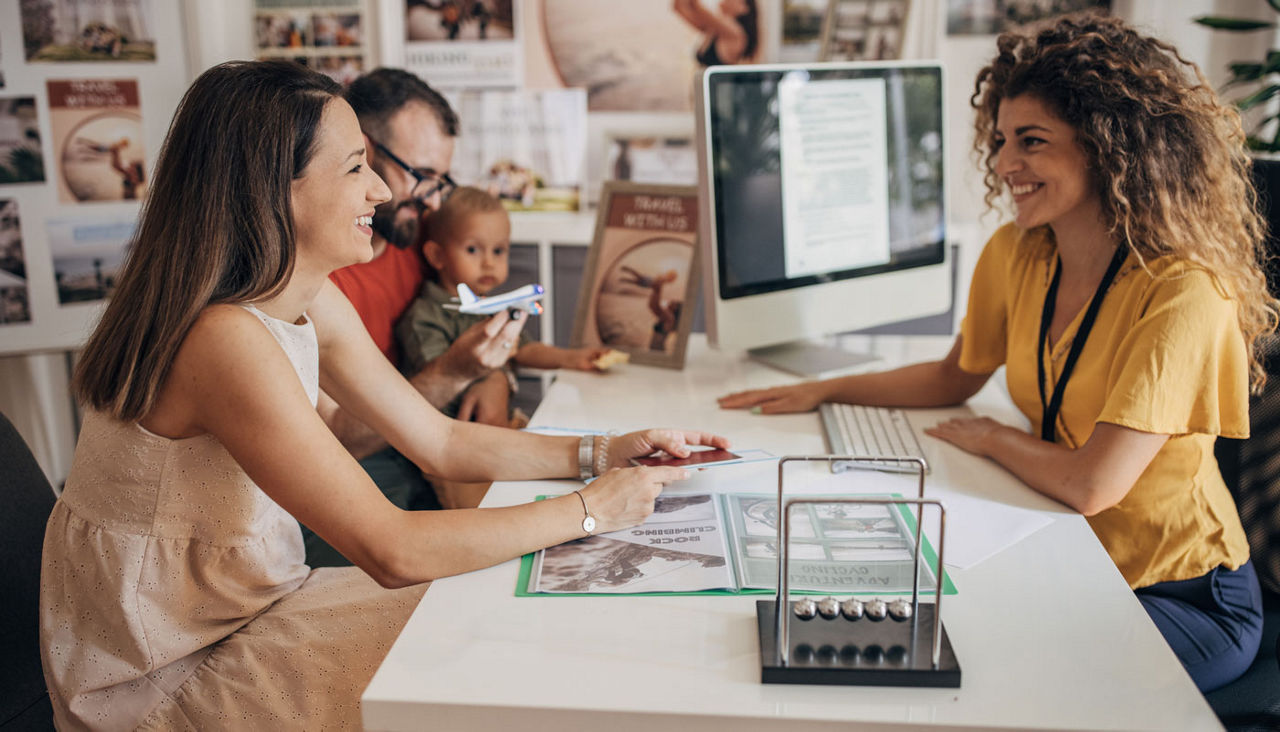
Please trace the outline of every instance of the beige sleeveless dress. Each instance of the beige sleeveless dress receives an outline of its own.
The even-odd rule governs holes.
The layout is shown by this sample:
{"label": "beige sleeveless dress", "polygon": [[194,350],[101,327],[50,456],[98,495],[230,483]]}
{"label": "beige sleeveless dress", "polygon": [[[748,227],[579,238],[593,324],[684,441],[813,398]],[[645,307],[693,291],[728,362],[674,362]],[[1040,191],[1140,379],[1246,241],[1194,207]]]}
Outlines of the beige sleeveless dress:
{"label": "beige sleeveless dress", "polygon": [[[45,674],[59,729],[345,729],[361,727],[359,697],[427,585],[389,592],[357,568],[308,569],[298,523],[250,480],[217,440],[208,435],[174,441],[92,411],[85,416],[70,476],[48,522],[43,551],[40,606],[41,646]],[[286,351],[314,405],[318,391],[318,349],[313,325],[278,321],[249,306]]]}

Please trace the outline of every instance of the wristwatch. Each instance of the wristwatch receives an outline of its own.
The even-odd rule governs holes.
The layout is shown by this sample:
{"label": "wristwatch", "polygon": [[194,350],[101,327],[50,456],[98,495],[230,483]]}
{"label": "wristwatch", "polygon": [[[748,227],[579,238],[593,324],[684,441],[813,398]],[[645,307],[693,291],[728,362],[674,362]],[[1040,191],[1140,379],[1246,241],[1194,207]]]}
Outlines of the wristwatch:
{"label": "wristwatch", "polygon": [[581,525],[584,532],[588,535],[592,535],[596,527],[596,522],[593,516],[589,512],[585,500],[580,491],[574,491],[579,497],[584,510],[584,518]]}

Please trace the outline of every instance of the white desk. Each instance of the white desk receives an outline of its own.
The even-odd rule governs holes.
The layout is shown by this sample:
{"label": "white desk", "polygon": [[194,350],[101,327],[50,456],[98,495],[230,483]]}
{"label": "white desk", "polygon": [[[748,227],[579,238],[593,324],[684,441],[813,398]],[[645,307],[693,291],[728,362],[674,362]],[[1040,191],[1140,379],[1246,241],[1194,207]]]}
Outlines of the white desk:
{"label": "white desk", "polygon": [[[430,588],[363,696],[364,722],[370,730],[655,730],[899,729],[935,725],[958,729],[1219,729],[1220,725],[1083,520],[1035,493],[999,468],[926,437],[933,470],[928,482],[959,484],[976,495],[1054,514],[1054,523],[978,565],[952,574],[960,593],[945,599],[942,614],[964,674],[960,689],[761,685],[753,597],[514,597],[518,561],[437,582]],[[695,336],[685,371],[628,366],[608,375],[562,373],[534,417],[535,425],[597,429],[675,426],[714,430],[743,448],[761,447],[779,455],[823,452],[817,414],[766,417],[717,409],[713,398],[728,391],[787,382],[787,376],[712,350]],[[703,470],[675,490],[775,491],[776,462]],[[483,505],[508,505],[574,489],[574,481],[496,483]],[[1014,414],[997,387],[991,385],[971,403],[976,411],[1011,421]],[[906,355],[945,351],[946,341],[934,340],[903,350],[884,338],[881,350]],[[918,429],[944,413],[922,410],[910,417]]]}

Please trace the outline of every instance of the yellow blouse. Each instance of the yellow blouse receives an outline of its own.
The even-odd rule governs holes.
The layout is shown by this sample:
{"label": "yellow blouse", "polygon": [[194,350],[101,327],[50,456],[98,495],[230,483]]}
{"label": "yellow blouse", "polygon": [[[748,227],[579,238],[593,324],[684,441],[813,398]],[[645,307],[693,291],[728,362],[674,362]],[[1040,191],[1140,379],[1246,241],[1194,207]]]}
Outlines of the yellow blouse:
{"label": "yellow blouse", "polygon": [[[1221,477],[1213,450],[1216,436],[1246,437],[1248,433],[1248,355],[1238,324],[1235,304],[1204,268],[1168,257],[1148,262],[1149,274],[1131,253],[1104,299],[1095,324],[1066,387],[1057,425],[1058,441],[1073,449],[1085,444],[1099,421],[1146,432],[1172,435],[1119,504],[1087,520],[1132,588],[1201,576],[1220,564],[1235,570],[1249,558],[1248,545],[1232,498]],[[1012,401],[1032,421],[1032,433],[1039,436],[1042,411],[1037,383],[1037,346],[1042,305],[1053,273],[1056,248],[1046,228],[1022,231],[1011,223],[998,230],[985,247],[973,276],[967,313],[962,325],[961,369],[973,373],[989,373],[1005,363]],[[1086,308],[1082,308],[1057,342],[1045,346],[1045,393],[1051,395]]]}

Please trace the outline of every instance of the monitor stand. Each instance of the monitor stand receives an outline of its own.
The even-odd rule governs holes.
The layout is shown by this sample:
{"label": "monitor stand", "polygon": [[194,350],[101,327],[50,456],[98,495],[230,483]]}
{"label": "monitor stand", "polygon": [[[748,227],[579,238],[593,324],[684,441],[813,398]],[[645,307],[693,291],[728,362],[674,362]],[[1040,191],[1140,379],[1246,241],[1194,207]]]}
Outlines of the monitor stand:
{"label": "monitor stand", "polygon": [[864,365],[880,360],[878,356],[865,353],[856,353],[833,346],[807,341],[797,341],[788,343],[748,350],[748,356],[771,367],[810,379],[821,379],[857,371]]}

